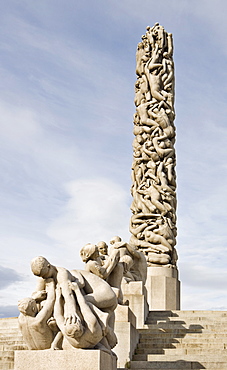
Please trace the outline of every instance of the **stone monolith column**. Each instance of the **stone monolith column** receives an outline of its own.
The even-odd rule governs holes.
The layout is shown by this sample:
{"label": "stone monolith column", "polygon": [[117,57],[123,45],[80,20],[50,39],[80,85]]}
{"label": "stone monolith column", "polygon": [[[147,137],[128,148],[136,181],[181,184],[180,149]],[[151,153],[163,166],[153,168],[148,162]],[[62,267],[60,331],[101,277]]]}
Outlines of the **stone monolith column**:
{"label": "stone monolith column", "polygon": [[180,290],[176,265],[177,259],[177,253],[175,248],[177,231],[176,226],[176,176],[175,171],[176,159],[174,145],[175,141],[174,110],[174,70],[172,34],[166,32],[162,26],[157,23],[152,28],[147,27],[146,34],[142,36],[142,40],[138,45],[136,56],[136,68],[137,80],[135,84],[135,98],[136,112],[134,116],[134,131],[132,175],[132,186],[131,191],[133,198],[131,209],[133,214],[130,222],[131,244],[139,248],[146,256],[148,267],[148,276],[147,283],[149,308],[153,310],[180,309]]}

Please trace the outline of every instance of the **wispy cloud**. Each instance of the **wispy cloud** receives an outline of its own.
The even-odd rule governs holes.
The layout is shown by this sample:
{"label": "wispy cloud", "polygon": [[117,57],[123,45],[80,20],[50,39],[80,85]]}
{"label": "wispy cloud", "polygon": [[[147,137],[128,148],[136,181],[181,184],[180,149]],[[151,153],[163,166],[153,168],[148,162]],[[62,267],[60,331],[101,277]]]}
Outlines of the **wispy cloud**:
{"label": "wispy cloud", "polygon": [[25,278],[24,276],[20,274],[16,271],[12,269],[3,267],[4,266],[0,266],[0,290],[9,286],[16,282],[24,280]]}

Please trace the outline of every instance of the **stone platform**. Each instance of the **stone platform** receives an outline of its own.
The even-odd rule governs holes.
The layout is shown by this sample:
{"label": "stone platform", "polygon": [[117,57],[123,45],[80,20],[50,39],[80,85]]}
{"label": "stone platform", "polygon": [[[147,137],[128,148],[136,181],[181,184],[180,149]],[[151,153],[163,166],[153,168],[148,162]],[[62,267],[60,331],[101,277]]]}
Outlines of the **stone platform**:
{"label": "stone platform", "polygon": [[[116,315],[118,319],[119,330],[118,335],[127,327],[127,341],[123,336],[119,341],[121,342],[119,351],[119,355],[124,361],[126,358],[124,354],[128,353],[127,362],[118,364],[118,370],[128,368],[140,370],[149,369],[160,369],[177,370],[198,369],[227,370],[227,311],[180,311],[176,310],[162,311],[150,311],[143,328],[139,329],[139,342],[134,351],[133,345],[130,341],[135,334],[134,341],[138,340],[135,330],[135,319],[128,308],[124,306]],[[0,370],[14,369],[14,350],[18,349],[16,357],[24,352],[35,352],[33,351],[24,351],[25,346],[18,328],[17,318],[11,318],[7,319],[0,319],[1,348],[0,365]],[[89,350],[85,350],[86,355],[86,370],[95,369],[93,361],[91,366],[89,354],[93,355],[94,351],[97,360],[97,351]],[[38,370],[34,363],[27,368],[23,367],[23,370],[31,369]],[[64,351],[54,351],[54,355],[61,356]],[[109,366],[113,366],[105,362],[104,370],[110,370]],[[73,368],[67,368],[65,361],[62,369],[68,370]],[[51,352],[49,350],[41,352]],[[133,349],[134,354],[130,353]],[[74,366],[73,370],[78,369]],[[48,370],[52,369],[48,366]],[[84,368],[79,367],[80,370]],[[130,360],[132,354],[132,360]]]}
{"label": "stone platform", "polygon": [[59,351],[46,350],[38,351],[33,350],[31,351],[15,351],[15,361],[14,370],[21,370],[30,369],[39,370],[90,370],[88,369],[97,370],[117,370],[116,357],[112,356],[105,352],[98,350],[94,350],[72,349],[73,350]]}
{"label": "stone platform", "polygon": [[157,266],[148,267],[147,272],[147,278],[146,285],[148,296],[147,294],[147,299],[150,311],[153,310],[180,310],[180,282],[178,278],[178,270],[176,267],[169,265],[170,266],[155,267]]}
{"label": "stone platform", "polygon": [[129,307],[125,306],[118,305],[118,306],[115,312],[115,332],[118,339],[118,342],[116,346],[113,350],[116,354],[118,358],[117,363],[118,368],[123,368],[130,363],[139,340],[139,334],[136,328],[136,317]]}

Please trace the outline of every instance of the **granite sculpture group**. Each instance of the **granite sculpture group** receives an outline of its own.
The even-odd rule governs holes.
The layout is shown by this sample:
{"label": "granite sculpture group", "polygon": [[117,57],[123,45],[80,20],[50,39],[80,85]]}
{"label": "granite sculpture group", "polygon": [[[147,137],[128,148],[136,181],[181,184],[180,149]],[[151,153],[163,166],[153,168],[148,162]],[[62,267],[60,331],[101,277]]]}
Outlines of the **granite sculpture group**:
{"label": "granite sculpture group", "polygon": [[176,185],[174,144],[175,140],[174,114],[174,72],[172,35],[166,32],[157,22],[152,28],[148,27],[146,32],[138,46],[136,57],[136,72],[138,77],[135,86],[135,98],[136,112],[134,118],[134,131],[132,177],[132,191],[133,201],[131,206],[132,214],[130,225],[131,238],[129,243],[123,242],[119,236],[112,238],[109,248],[104,241],[95,244],[86,244],[80,251],[80,255],[85,265],[85,270],[69,270],[51,265],[44,257],[37,257],[32,260],[31,267],[33,274],[38,276],[38,285],[31,298],[22,299],[19,303],[19,325],[29,350],[43,350],[47,349],[58,350],[73,348],[80,349],[100,349],[114,357],[113,349],[118,342],[114,329],[114,312],[117,306],[129,304],[124,297],[121,286],[138,280],[145,286],[147,275],[147,267],[154,266],[160,269],[165,267],[176,268],[177,254],[175,249],[176,239]]}
{"label": "granite sculpture group", "polygon": [[123,304],[123,295],[121,289],[121,284],[124,278],[125,283],[142,280],[145,284],[147,267],[145,256],[134,247],[122,241],[120,237],[116,237],[111,240],[112,246],[108,255],[106,242],[99,242],[98,245],[88,244],[83,247],[80,252],[82,259],[86,264],[85,270],[75,270],[69,271],[64,268],[51,265],[46,258],[40,256],[35,258],[31,262],[31,269],[34,275],[38,276],[38,285],[31,298],[26,298],[19,301],[18,307],[20,312],[19,319],[19,326],[29,349],[34,350],[42,350],[47,349],[60,350],[71,346],[75,348],[89,348],[100,349],[113,355],[112,348],[118,343],[114,330],[114,311],[118,304]]}

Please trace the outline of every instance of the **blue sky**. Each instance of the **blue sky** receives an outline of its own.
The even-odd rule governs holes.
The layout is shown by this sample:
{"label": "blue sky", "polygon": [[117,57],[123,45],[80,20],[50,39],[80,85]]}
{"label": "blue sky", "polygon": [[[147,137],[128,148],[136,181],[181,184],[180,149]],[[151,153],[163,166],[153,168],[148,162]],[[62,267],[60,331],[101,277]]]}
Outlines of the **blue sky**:
{"label": "blue sky", "polygon": [[0,142],[0,218],[1,226],[0,241],[1,249],[0,272],[0,317],[17,315],[16,305],[19,299],[30,295],[35,288],[35,280],[30,271],[30,260],[37,255],[44,255],[51,263],[68,268],[84,268],[79,256],[79,249],[88,242],[95,243],[101,240],[109,241],[114,235],[120,235],[125,241],[129,240],[131,170],[133,130],[135,67],[135,57],[136,47],[147,27],[159,22],[169,32],[173,33],[176,80],[177,173],[178,179],[178,238],[179,268],[182,285],[182,309],[227,309],[227,290],[225,284],[227,277],[227,148],[227,25],[226,21],[227,3],[223,0],[179,0],[145,1],[123,0],[119,2],[111,0],[82,1],[42,0],[35,2],[28,0],[0,1],[0,125],[1,129]]}

